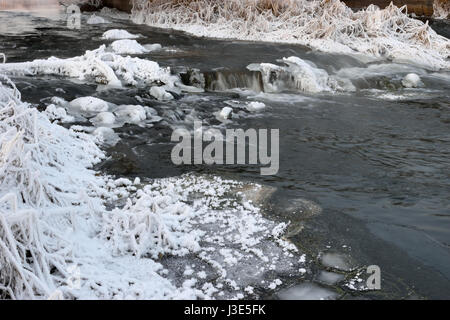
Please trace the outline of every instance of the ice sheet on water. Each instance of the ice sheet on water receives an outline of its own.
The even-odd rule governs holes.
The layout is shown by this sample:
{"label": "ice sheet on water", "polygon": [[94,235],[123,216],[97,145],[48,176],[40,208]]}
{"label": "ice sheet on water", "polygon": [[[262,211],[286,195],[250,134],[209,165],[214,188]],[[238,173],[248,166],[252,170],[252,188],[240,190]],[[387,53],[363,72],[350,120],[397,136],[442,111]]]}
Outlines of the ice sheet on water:
{"label": "ice sheet on water", "polygon": [[279,298],[283,300],[332,300],[338,297],[337,293],[328,289],[322,287],[313,283],[307,282],[302,284],[283,290],[278,293]]}

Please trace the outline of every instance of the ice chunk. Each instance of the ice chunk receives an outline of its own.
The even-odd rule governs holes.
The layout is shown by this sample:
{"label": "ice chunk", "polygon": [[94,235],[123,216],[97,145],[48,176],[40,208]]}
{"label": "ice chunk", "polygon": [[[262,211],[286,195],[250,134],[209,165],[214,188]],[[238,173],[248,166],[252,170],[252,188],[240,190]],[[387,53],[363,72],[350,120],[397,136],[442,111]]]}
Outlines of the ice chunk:
{"label": "ice chunk", "polygon": [[231,119],[233,110],[231,107],[225,107],[218,113],[218,117],[220,117],[222,119]]}
{"label": "ice chunk", "polygon": [[119,29],[114,29],[106,31],[103,35],[102,38],[107,40],[126,39],[135,39],[140,37],[137,35],[132,34],[125,30]]}
{"label": "ice chunk", "polygon": [[332,300],[338,297],[337,293],[327,289],[321,287],[313,283],[308,282],[290,288],[285,290],[280,291],[278,294],[279,298],[283,300]]}
{"label": "ice chunk", "polygon": [[162,87],[154,86],[150,89],[150,95],[157,99],[158,100],[172,100],[173,98],[173,96],[163,88]]}
{"label": "ice chunk", "polygon": [[351,267],[349,263],[346,258],[342,255],[337,253],[326,253],[321,256],[321,262],[324,266],[340,270],[347,271],[351,270]]}
{"label": "ice chunk", "polygon": [[114,41],[111,45],[112,50],[116,53],[119,54],[141,54],[145,53],[149,51],[135,40],[125,39],[121,39],[123,40],[118,40]]}

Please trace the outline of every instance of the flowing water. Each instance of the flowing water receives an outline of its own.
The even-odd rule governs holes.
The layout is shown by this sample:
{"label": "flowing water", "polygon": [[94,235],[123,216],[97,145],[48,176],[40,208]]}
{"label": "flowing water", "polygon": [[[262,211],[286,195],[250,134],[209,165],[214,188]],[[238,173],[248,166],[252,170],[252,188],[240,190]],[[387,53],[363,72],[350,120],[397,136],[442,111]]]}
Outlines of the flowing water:
{"label": "flowing water", "polygon": [[[111,24],[83,25],[81,30],[67,30],[64,20],[52,20],[20,13],[0,12],[1,25],[7,29],[0,36],[0,52],[5,53],[9,62],[20,62],[56,56],[62,58],[78,56],[107,42],[100,38],[104,31],[117,27],[144,36],[138,40],[141,44],[162,44],[162,50],[138,56],[170,67],[174,73],[186,74],[191,69],[204,76],[207,92],[177,95],[175,100],[167,102],[156,101],[147,94],[145,88],[126,88],[118,90],[98,90],[97,85],[51,76],[13,77],[24,99],[43,109],[54,95],[69,101],[78,97],[92,95],[116,104],[144,104],[154,108],[163,119],[150,128],[128,125],[115,129],[121,139],[116,145],[107,149],[109,158],[98,168],[107,173],[124,176],[156,178],[176,176],[189,172],[212,174],[232,179],[257,182],[275,188],[264,202],[266,216],[277,221],[292,221],[288,236],[308,256],[310,271],[301,281],[295,276],[286,274],[280,293],[261,293],[264,298],[449,298],[450,292],[450,72],[432,72],[416,66],[395,64],[388,61],[365,61],[357,57],[319,53],[297,45],[215,40],[193,37],[179,32],[156,29],[110,18]],[[205,126],[223,128],[280,128],[280,170],[275,176],[261,176],[258,166],[233,165],[217,166],[174,166],[169,158],[174,144],[169,141],[174,126],[192,127],[193,119],[202,119]],[[350,80],[356,90],[330,91],[311,93],[301,91],[287,78],[280,77],[283,86],[270,94],[261,73],[246,68],[249,64],[265,62],[281,65],[277,60],[291,55],[310,61],[331,75]],[[359,273],[364,272],[367,265],[377,265],[381,268],[382,290],[363,292],[349,289],[345,284]],[[411,72],[419,74],[425,86],[417,89],[404,89],[401,84],[402,77]],[[216,119],[215,113],[230,104],[235,109],[232,120],[224,123]],[[241,106],[250,101],[264,102],[267,106],[262,112],[250,113]],[[436,23],[437,31],[448,35],[448,23]]]}

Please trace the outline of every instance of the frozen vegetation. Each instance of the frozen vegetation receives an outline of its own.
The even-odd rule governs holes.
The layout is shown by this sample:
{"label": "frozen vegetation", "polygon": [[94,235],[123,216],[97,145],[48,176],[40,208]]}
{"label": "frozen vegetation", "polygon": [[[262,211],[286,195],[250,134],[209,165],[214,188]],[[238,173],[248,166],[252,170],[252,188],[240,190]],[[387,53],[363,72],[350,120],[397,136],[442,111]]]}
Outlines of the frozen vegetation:
{"label": "frozen vegetation", "polygon": [[[134,22],[147,24],[152,26],[182,30],[197,36],[261,41],[295,43],[306,45],[321,51],[351,54],[362,54],[378,58],[383,58],[401,62],[408,61],[425,66],[431,69],[449,69],[450,65],[447,59],[449,54],[450,41],[434,32],[428,24],[407,16],[405,7],[399,8],[391,4],[383,10],[371,4],[367,9],[355,12],[338,0],[294,0],[276,1],[254,0],[232,0],[228,1],[212,0],[177,1],[165,0],[155,1],[133,0],[134,6],[131,16]],[[445,1],[438,1],[440,6]]]}

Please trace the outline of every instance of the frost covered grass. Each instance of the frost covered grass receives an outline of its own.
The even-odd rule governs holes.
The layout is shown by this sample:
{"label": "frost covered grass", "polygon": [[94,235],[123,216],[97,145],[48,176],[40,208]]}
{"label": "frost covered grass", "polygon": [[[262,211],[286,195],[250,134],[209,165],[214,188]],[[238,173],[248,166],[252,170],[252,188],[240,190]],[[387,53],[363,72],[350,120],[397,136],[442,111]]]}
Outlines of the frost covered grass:
{"label": "frost covered grass", "polygon": [[45,115],[21,102],[19,93],[13,84],[6,78],[2,76],[0,86],[0,175],[1,179],[0,198],[0,298],[35,298],[48,296],[59,286],[67,275],[67,264],[73,259],[69,241],[64,235],[68,228],[73,222],[74,215],[84,215],[93,213],[101,208],[100,203],[92,194],[100,190],[102,183],[88,167],[100,161],[104,156],[89,136],[52,124]]}
{"label": "frost covered grass", "polygon": [[229,1],[213,0],[133,0],[132,18],[134,22],[158,27],[179,29],[197,36],[276,42],[298,43],[326,52],[337,52],[351,54],[362,54],[399,61],[407,61],[426,66],[431,69],[450,69],[450,64],[447,59],[449,55],[450,41],[434,32],[427,24],[407,16],[405,7],[399,8],[391,4],[383,10],[373,5],[364,10],[354,12],[339,0],[316,0],[312,1],[302,0],[271,1],[263,0],[233,0]]}

